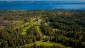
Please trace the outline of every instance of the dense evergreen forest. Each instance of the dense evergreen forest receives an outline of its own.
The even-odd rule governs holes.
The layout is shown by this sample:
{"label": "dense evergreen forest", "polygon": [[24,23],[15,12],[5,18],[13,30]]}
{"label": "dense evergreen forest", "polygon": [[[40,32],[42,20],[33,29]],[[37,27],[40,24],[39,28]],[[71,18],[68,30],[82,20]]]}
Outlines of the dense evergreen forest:
{"label": "dense evergreen forest", "polygon": [[1,10],[0,13],[0,48],[85,48],[85,11],[81,10]]}

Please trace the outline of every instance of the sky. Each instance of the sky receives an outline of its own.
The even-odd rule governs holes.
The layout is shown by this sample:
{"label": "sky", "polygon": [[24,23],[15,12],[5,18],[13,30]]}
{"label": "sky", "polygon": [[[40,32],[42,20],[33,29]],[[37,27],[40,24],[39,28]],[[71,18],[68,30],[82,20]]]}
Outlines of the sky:
{"label": "sky", "polygon": [[1,1],[78,1],[85,2],[85,0],[0,0]]}

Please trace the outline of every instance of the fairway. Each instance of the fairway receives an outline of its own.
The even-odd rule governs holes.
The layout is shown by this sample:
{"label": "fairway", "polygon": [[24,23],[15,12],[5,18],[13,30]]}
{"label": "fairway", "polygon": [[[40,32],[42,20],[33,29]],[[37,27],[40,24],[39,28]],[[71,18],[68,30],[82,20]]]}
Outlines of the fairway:
{"label": "fairway", "polygon": [[24,28],[22,32],[21,31],[21,35],[26,35],[28,33],[25,31],[31,27],[29,26],[25,28]]}
{"label": "fairway", "polygon": [[[36,46],[44,45],[45,46],[53,46],[54,45],[60,48],[70,48],[72,47],[67,47],[59,43],[47,42],[37,41],[35,42]],[[26,47],[33,46],[35,44],[33,43],[29,44],[25,44],[24,46]]]}

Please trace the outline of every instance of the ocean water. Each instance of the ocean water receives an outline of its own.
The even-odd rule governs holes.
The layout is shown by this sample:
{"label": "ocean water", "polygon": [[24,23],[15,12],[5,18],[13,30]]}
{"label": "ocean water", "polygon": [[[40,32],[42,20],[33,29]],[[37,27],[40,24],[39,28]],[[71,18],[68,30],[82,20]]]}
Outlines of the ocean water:
{"label": "ocean water", "polygon": [[43,10],[41,9],[48,10],[57,9],[61,9],[74,10],[85,10],[85,2],[73,2],[69,1],[71,2],[67,1],[14,1],[10,2],[4,1],[0,1],[0,10]]}

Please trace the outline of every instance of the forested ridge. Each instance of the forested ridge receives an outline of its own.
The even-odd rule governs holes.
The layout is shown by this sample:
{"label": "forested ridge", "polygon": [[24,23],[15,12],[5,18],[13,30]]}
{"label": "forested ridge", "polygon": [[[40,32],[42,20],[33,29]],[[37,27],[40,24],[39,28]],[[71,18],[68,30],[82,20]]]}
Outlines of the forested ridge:
{"label": "forested ridge", "polygon": [[85,48],[85,11],[81,10],[1,10],[0,13],[0,48]]}

